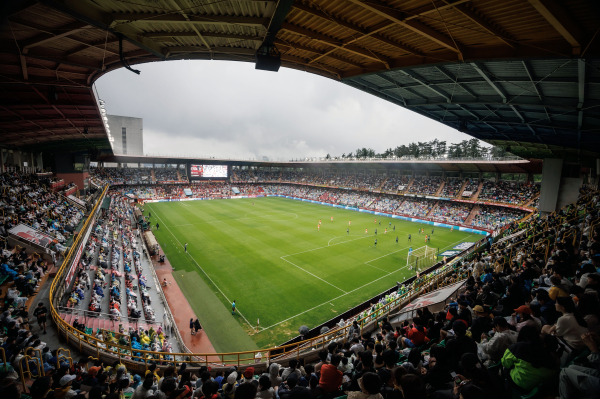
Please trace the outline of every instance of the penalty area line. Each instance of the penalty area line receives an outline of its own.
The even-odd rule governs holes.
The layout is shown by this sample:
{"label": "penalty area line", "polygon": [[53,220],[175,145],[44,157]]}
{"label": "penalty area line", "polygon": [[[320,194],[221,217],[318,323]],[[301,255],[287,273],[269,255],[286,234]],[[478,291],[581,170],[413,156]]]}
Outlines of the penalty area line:
{"label": "penalty area line", "polygon": [[[281,321],[270,326],[260,329],[260,332],[264,331],[295,318],[318,308],[329,303],[331,306],[331,302],[343,297],[349,294],[367,286],[382,279],[400,271],[407,268],[407,266],[404,266],[372,281],[354,289],[350,291],[335,298],[329,300],[319,305],[313,307],[295,315]],[[444,249],[450,248],[450,247],[475,235],[474,233],[448,246],[443,248]]]}

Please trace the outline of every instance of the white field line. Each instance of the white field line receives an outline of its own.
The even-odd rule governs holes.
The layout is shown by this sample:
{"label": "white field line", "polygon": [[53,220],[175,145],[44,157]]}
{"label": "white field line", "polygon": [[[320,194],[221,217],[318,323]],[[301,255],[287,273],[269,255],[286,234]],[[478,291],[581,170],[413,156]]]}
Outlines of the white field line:
{"label": "white field line", "polygon": [[323,279],[308,271],[302,268],[291,262],[283,257],[280,258],[301,270],[324,282],[329,285],[345,293],[347,293],[347,292],[336,286]]}
{"label": "white field line", "polygon": [[[329,300],[319,305],[313,307],[295,315],[281,321],[270,326],[260,329],[261,332],[276,326],[287,321],[295,318],[303,314],[311,311],[324,305],[329,304],[334,301],[344,296],[367,286],[381,279],[389,276],[397,272],[406,268],[408,266],[404,266],[372,281],[354,289],[350,291],[335,298]],[[456,242],[451,244],[443,249],[444,250],[453,246],[458,243],[466,240],[475,234],[474,233]],[[366,263],[376,260],[374,259],[367,262]],[[408,247],[402,249],[408,249]]]}
{"label": "white field line", "polygon": [[[197,266],[208,278],[211,282],[219,291],[225,298],[229,303],[232,303],[219,287],[216,285],[212,279],[195,260],[190,254],[191,253],[186,252],[186,253],[194,262]],[[184,247],[174,235],[168,227],[162,220],[155,211],[156,216],[161,220],[161,222],[167,229],[181,247],[184,248]],[[252,329],[256,328],[250,323],[248,321],[238,308],[237,311],[243,318],[250,327]]]}

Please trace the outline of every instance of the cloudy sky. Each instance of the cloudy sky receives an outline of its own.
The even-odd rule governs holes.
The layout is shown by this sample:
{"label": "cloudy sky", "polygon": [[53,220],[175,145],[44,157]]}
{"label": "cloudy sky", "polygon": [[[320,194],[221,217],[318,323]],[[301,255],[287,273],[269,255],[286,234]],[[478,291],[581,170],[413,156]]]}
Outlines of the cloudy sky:
{"label": "cloudy sky", "polygon": [[290,158],[335,155],[351,152],[363,147],[372,148],[379,152],[388,148],[416,141],[427,141],[436,138],[450,142],[457,142],[471,137],[427,118],[336,81],[312,74],[284,68],[277,73],[255,70],[253,63],[214,61],[173,61],[138,65],[142,75],[137,75],[123,68],[105,75],[96,82],[99,97],[106,101],[107,113],[118,115],[144,118],[144,153],[151,154],[224,157],[229,158],[263,158],[286,160]]}

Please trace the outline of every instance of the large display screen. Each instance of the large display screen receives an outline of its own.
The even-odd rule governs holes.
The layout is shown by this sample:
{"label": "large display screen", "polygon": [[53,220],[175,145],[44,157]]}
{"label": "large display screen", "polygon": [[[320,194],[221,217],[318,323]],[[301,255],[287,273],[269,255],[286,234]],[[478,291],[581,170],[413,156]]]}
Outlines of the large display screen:
{"label": "large display screen", "polygon": [[191,165],[190,176],[193,178],[228,178],[228,169],[227,165]]}

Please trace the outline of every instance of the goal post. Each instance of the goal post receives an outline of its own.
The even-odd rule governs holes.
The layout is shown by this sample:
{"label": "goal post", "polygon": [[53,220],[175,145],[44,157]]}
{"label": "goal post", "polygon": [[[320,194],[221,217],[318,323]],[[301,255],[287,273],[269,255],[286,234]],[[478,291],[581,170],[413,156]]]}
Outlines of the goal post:
{"label": "goal post", "polygon": [[415,270],[422,270],[435,264],[437,260],[437,250],[438,249],[426,246],[417,249],[409,252],[407,259],[407,268]]}

